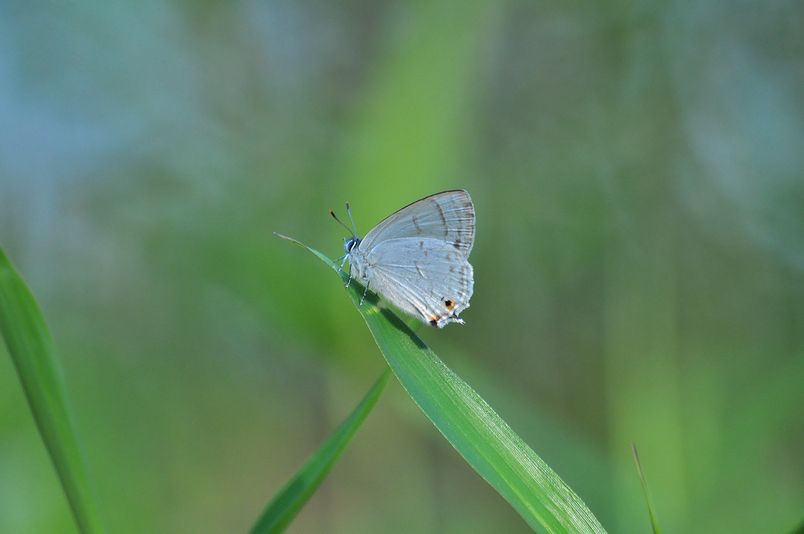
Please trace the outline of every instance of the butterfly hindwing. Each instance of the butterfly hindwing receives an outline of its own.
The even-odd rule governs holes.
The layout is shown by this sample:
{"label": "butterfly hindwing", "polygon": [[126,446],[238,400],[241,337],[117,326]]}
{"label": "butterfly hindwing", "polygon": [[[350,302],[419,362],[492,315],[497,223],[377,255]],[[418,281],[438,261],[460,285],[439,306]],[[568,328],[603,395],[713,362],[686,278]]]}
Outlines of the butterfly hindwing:
{"label": "butterfly hindwing", "polygon": [[461,251],[445,240],[426,237],[386,239],[373,247],[366,257],[371,273],[370,285],[373,289],[402,310],[440,328],[451,322],[463,322],[458,316],[468,305],[473,292],[473,270]]}

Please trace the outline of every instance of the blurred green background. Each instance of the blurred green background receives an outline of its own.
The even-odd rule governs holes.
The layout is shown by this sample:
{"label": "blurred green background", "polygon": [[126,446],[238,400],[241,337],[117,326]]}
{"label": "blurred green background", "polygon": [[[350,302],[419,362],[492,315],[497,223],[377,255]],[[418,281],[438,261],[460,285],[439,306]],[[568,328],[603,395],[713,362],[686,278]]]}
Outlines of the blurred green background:
{"label": "blurred green background", "polygon": [[[248,528],[269,499],[354,406],[385,365],[337,279],[308,254],[270,235],[279,230],[337,257],[345,234],[326,214],[349,200],[362,234],[394,209],[440,189],[467,188],[476,202],[475,293],[465,327],[419,330],[436,352],[477,390],[582,498],[611,532],[647,532],[650,526],[629,446],[636,441],[661,523],[667,532],[783,532],[804,518],[804,156],[804,8],[800,2],[381,2],[32,2],[0,1],[0,243],[34,290],[53,332],[70,398],[111,532],[239,532]],[[460,459],[394,381],[341,460],[291,528],[291,532],[526,532],[520,517]],[[4,347],[0,346],[0,533],[72,532],[73,522]]]}

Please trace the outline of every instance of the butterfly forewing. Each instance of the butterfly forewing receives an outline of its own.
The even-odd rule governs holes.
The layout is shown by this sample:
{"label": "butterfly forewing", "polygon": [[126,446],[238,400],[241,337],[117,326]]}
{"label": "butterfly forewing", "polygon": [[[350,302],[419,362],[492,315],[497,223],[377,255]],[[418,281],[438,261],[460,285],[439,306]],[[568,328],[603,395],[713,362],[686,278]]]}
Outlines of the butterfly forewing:
{"label": "butterfly forewing", "polygon": [[473,291],[473,271],[465,256],[446,240],[426,237],[404,237],[385,240],[377,244],[366,257],[372,273],[370,283],[372,288],[402,310],[434,326],[442,327],[451,322],[463,322],[457,315],[468,307]]}
{"label": "butterfly forewing", "polygon": [[385,219],[367,234],[360,244],[360,249],[368,254],[374,247],[387,240],[409,237],[433,238],[445,242],[461,253],[464,257],[468,257],[473,245],[475,236],[475,217],[474,206],[468,193],[462,189],[438,193],[421,199],[399,210]]}

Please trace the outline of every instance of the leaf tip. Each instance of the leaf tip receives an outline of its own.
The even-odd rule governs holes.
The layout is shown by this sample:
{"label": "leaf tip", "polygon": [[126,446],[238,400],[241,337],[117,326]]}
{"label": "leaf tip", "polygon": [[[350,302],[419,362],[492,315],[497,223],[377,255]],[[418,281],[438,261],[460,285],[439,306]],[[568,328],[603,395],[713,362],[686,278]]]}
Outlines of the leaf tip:
{"label": "leaf tip", "polygon": [[272,234],[278,238],[285,240],[293,241],[297,241],[296,240],[290,237],[275,231]]}

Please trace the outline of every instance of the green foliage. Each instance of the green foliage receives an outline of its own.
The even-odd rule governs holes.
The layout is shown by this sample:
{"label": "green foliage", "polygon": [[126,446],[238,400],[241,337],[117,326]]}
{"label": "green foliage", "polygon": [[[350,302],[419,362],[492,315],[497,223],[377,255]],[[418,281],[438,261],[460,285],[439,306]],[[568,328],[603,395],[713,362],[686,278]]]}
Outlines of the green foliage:
{"label": "green foliage", "polygon": [[[582,501],[471,387],[445,365],[402,320],[391,311],[378,307],[377,295],[369,294],[361,306],[362,287],[353,282],[348,293],[353,299],[393,372],[413,400],[444,436],[469,464],[510,503],[532,528],[541,528],[548,532],[606,532]],[[342,281],[348,279],[328,257],[293,239],[280,236],[304,247],[340,274]]]}
{"label": "green foliage", "polygon": [[0,329],[16,369],[30,408],[44,443],[51,457],[80,530],[85,533],[103,532],[98,512],[97,503],[84,462],[83,455],[68,408],[54,354],[53,343],[42,315],[28,287],[12,266],[2,250],[0,250]]}

